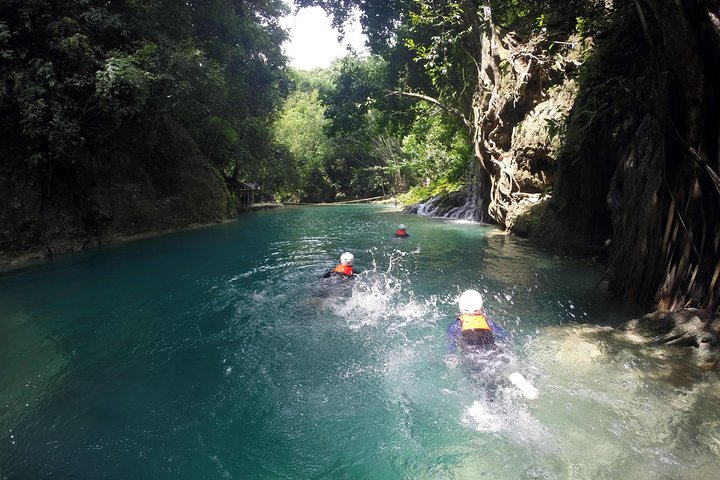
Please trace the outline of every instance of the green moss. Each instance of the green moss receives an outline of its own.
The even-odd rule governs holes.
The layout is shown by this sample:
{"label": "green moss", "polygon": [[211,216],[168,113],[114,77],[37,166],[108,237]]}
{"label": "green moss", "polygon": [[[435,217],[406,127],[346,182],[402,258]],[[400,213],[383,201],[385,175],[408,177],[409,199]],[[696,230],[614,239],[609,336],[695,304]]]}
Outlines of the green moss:
{"label": "green moss", "polygon": [[464,186],[464,184],[459,182],[454,182],[443,179],[427,187],[423,186],[417,186],[413,187],[406,193],[398,196],[398,200],[405,205],[409,205],[421,203],[435,196],[444,195],[461,190]]}

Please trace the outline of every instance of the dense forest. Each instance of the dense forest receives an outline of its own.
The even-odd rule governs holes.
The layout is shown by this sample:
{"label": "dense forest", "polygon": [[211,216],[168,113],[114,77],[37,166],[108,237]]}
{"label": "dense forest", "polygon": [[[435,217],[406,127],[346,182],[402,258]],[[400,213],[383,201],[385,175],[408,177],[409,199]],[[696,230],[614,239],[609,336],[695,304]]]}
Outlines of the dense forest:
{"label": "dense forest", "polygon": [[167,0],[106,2],[91,0],[5,1],[0,2],[0,120],[2,124],[0,188],[3,206],[0,218],[0,251],[19,252],[40,248],[51,254],[96,243],[104,238],[171,229],[228,218],[237,212],[230,192],[235,182],[249,178],[273,188],[273,178],[283,177],[282,162],[271,161],[275,155],[269,134],[278,104],[289,90],[288,73],[281,46],[287,35],[277,21],[289,8],[280,0],[254,2],[213,0],[180,2]]}
{"label": "dense forest", "polygon": [[289,8],[280,0],[126,1],[3,1],[0,5],[0,108],[2,127],[0,186],[0,251],[6,256],[42,251],[47,254],[92,245],[112,237],[170,229],[229,218],[239,211],[238,185],[252,183],[281,201],[310,202],[393,195],[410,204],[434,197],[464,202],[462,192],[479,192],[484,219],[547,245],[603,259],[610,291],[641,303],[673,310],[688,306],[720,309],[720,86],[720,3],[716,0],[454,0],[295,0],[295,7],[321,6],[341,29],[350,16],[359,14],[371,55],[349,54],[328,68],[309,72],[290,70],[280,48],[287,35],[278,24]]}

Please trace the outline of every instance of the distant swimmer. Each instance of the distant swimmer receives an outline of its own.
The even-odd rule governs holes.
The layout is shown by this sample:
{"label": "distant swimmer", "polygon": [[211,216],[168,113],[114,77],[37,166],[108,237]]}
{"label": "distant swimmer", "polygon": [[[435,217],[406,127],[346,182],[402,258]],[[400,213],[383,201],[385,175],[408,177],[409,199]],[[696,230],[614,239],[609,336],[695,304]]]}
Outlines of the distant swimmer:
{"label": "distant swimmer", "polygon": [[394,237],[399,238],[404,238],[409,237],[409,235],[406,230],[408,230],[407,229],[406,225],[402,224],[401,223],[398,227],[397,231],[395,232]]}
{"label": "distant swimmer", "polygon": [[337,266],[323,274],[320,278],[325,278],[338,277],[342,279],[351,279],[355,277],[361,272],[353,268],[354,262],[354,255],[349,252],[344,252],[340,258],[340,262]]}
{"label": "distant swimmer", "polygon": [[[484,358],[479,359],[488,366],[492,363],[487,361],[487,355],[491,354],[497,357],[504,357],[504,361],[508,361],[508,355],[500,355],[501,351],[495,344],[495,339],[502,340],[507,337],[506,332],[487,317],[483,309],[483,297],[477,290],[466,290],[458,299],[460,314],[447,328],[448,344],[448,351],[453,352],[459,348],[465,351],[470,352],[484,353]],[[527,399],[537,399],[538,391],[520,372],[514,371],[505,374],[512,384],[516,386]],[[495,364],[492,368],[496,368],[500,365]],[[515,363],[511,361],[507,363]]]}

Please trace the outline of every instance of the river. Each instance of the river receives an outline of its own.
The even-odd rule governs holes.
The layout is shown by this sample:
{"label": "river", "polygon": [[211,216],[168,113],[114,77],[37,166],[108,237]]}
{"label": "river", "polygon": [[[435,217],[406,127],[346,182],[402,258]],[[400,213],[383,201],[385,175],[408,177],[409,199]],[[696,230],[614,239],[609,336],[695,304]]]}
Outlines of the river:
{"label": "river", "polygon": [[[0,479],[480,479],[715,479],[720,465],[720,391],[717,373],[700,371],[685,364],[679,351],[635,345],[609,328],[630,317],[630,310],[609,299],[597,285],[603,275],[597,267],[545,252],[490,226],[406,215],[388,206],[289,207],[244,215],[230,223],[117,245],[59,258],[0,276]],[[537,400],[524,399],[488,358],[481,374],[462,352],[448,352],[445,329],[456,313],[456,297],[468,287],[483,291],[487,313],[509,333],[502,346],[517,368],[540,390]],[[353,284],[327,291],[317,279],[346,250],[354,253],[361,275]],[[408,224],[409,239],[390,238],[398,223]]]}

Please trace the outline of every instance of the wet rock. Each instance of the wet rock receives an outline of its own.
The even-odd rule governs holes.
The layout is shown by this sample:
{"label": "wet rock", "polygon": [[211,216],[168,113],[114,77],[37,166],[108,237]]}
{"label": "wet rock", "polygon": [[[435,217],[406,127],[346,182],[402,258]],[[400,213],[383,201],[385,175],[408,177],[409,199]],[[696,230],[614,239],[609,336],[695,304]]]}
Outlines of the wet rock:
{"label": "wet rock", "polygon": [[657,311],[629,321],[620,327],[620,331],[628,334],[637,336],[647,342],[651,343],[693,348],[697,363],[704,368],[715,368],[720,362],[720,314],[701,309],[684,309],[672,312]]}
{"label": "wet rock", "polygon": [[452,192],[447,192],[433,197],[422,203],[416,204],[409,206],[404,209],[405,213],[464,220],[468,220],[478,222],[483,222],[485,218],[485,209],[477,185],[470,185],[460,190]]}
{"label": "wet rock", "polygon": [[506,226],[509,231],[521,237],[528,238],[530,234],[538,229],[540,223],[542,223],[545,210],[550,199],[550,196],[542,196],[537,194],[535,195],[529,195],[515,203],[508,212],[506,219]]}

